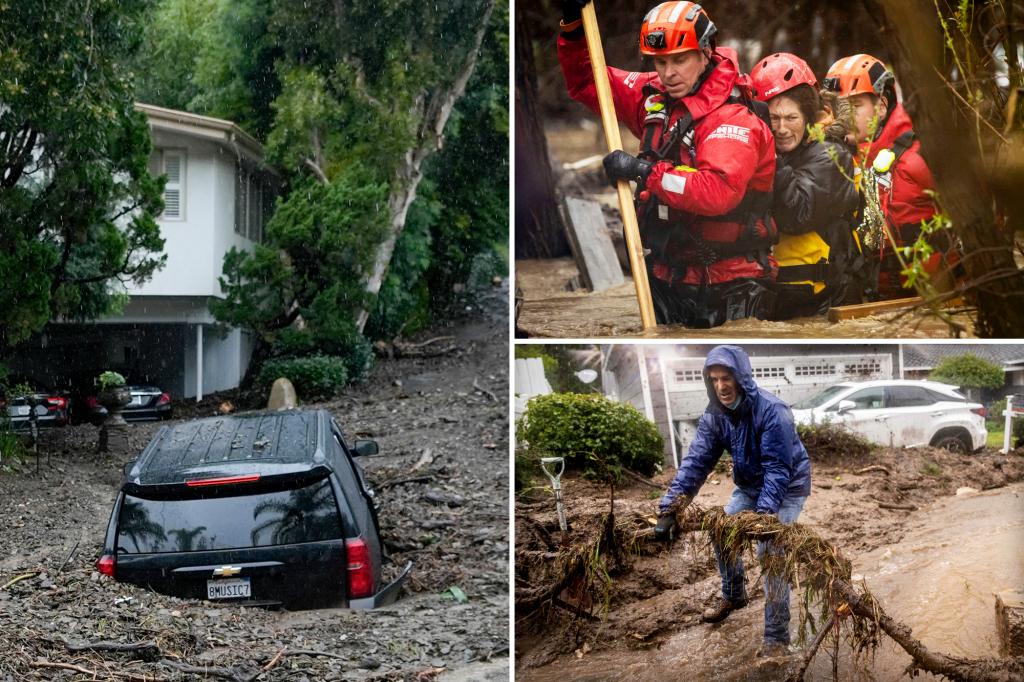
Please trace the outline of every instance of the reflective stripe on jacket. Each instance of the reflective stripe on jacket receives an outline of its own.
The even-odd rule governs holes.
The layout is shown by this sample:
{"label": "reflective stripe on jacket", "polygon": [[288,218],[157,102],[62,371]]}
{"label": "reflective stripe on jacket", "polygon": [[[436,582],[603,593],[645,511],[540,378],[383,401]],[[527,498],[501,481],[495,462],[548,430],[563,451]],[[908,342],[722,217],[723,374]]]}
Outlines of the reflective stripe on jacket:
{"label": "reflective stripe on jacket", "polygon": [[[730,244],[737,242],[744,233],[745,223],[734,220],[711,220],[706,217],[727,214],[739,205],[749,190],[768,192],[772,189],[775,167],[774,141],[769,127],[741,103],[726,103],[740,83],[738,67],[731,59],[715,52],[713,59],[715,66],[695,93],[671,104],[667,132],[688,110],[693,119],[693,144],[697,158],[690,159],[686,146],[682,144],[677,158],[655,163],[644,187],[669,209],[671,222],[701,240]],[[647,114],[643,89],[648,83],[660,91],[663,87],[655,72],[628,72],[610,67],[608,71],[616,114],[637,138],[641,138]],[[568,39],[562,34],[558,40],[558,54],[570,97],[598,112],[599,108],[589,55],[585,41]],[[689,268],[681,281],[686,284],[721,283],[744,277],[755,278],[774,277],[774,259],[768,259],[769,271],[765,272],[760,263],[745,256],[732,256],[712,263],[705,269]],[[671,266],[674,259],[685,261],[692,244],[683,233],[672,235],[665,249]],[[769,230],[761,223],[758,230],[768,236]]]}

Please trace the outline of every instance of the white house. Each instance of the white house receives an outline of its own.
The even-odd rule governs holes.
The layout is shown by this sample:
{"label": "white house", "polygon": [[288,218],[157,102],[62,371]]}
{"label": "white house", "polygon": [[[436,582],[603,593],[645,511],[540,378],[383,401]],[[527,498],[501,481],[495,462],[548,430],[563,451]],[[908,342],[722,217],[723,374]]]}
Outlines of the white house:
{"label": "white house", "polygon": [[14,369],[60,387],[110,368],[160,386],[175,398],[200,398],[205,394],[238,386],[247,368],[253,345],[248,333],[218,326],[208,309],[209,300],[221,296],[219,282],[224,256],[231,247],[250,249],[262,239],[264,226],[272,211],[278,182],[275,174],[264,165],[262,145],[230,121],[141,104],[136,107],[147,115],[154,145],[150,168],[154,175],[166,175],[165,210],[157,219],[165,242],[166,265],[143,286],[128,286],[129,301],[121,314],[86,324],[49,324],[38,347],[21,354]]}

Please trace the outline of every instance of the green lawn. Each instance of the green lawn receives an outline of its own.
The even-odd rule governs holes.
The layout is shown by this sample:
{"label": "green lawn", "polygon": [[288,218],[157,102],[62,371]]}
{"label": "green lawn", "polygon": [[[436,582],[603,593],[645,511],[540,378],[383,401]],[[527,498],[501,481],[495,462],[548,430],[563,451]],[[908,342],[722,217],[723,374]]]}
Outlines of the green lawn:
{"label": "green lawn", "polygon": [[989,448],[1001,449],[1004,444],[1004,434],[1003,430],[995,431],[989,429],[986,444]]}

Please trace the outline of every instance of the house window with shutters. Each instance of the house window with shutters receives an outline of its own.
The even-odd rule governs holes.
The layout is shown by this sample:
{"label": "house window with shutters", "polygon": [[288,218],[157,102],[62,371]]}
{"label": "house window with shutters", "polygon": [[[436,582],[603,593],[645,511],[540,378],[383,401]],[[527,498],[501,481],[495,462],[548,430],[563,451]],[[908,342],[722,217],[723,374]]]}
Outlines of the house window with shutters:
{"label": "house window with shutters", "polygon": [[162,175],[166,177],[166,182],[163,197],[165,206],[160,216],[161,220],[185,220],[185,185],[186,155],[184,150],[158,150],[155,155],[156,175]]}

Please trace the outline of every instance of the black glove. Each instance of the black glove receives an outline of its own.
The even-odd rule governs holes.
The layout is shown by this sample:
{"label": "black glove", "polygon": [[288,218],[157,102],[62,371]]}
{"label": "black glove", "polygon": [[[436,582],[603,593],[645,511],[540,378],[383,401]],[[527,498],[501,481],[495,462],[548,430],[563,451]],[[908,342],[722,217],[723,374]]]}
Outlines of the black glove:
{"label": "black glove", "polygon": [[619,179],[638,182],[639,185],[643,186],[652,166],[651,162],[640,159],[621,150],[616,150],[605,156],[603,162],[606,174],[610,184],[615,187]]}
{"label": "black glove", "polygon": [[562,19],[565,24],[569,24],[581,18],[581,8],[590,2],[590,0],[561,0],[562,12]]}
{"label": "black glove", "polygon": [[788,186],[792,181],[794,174],[793,167],[786,165],[778,165],[776,169],[774,184],[774,187],[781,188]]}
{"label": "black glove", "polygon": [[659,541],[670,542],[674,540],[676,535],[677,527],[674,514],[670,513],[664,513],[659,515],[657,522],[654,529],[654,538]]}

